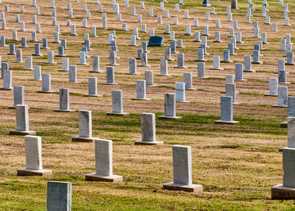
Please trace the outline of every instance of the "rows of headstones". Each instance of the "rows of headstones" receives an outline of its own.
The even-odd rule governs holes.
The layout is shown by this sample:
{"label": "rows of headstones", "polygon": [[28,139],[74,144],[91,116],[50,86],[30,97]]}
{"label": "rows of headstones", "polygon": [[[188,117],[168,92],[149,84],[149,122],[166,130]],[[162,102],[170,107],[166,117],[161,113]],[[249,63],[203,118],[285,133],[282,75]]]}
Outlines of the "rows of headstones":
{"label": "rows of headstones", "polygon": [[[232,103],[236,103],[237,94],[235,81],[243,81],[244,72],[253,72],[252,64],[261,64],[261,50],[267,42],[266,33],[260,33],[258,22],[254,23],[254,35],[261,39],[254,47],[252,56],[248,55],[244,56],[244,63],[235,64],[235,75],[227,75],[225,89],[226,91],[225,96],[232,97]],[[294,65],[291,36],[289,33],[282,41],[282,48],[285,52],[288,60],[280,59],[278,63],[278,79],[271,78],[269,81],[269,95],[278,96],[278,105],[286,108],[287,102],[288,88],[282,84],[287,84],[287,74],[285,70],[285,64]],[[232,37],[228,45],[228,49],[225,49],[223,61],[222,62],[219,55],[213,55],[213,64],[211,69],[216,70],[222,70],[220,63],[223,62],[231,62],[230,55],[235,55],[238,48],[236,43],[243,43],[237,20],[233,20],[233,16],[229,8],[227,12],[229,19],[233,24],[231,33]],[[58,50],[58,56],[62,56],[62,68],[69,73],[69,82],[78,83],[77,74],[78,70],[76,65],[70,65],[69,57],[65,57],[65,50],[67,46],[65,39],[59,40],[60,26],[54,20],[52,25],[56,25],[55,42],[60,43]],[[202,79],[206,78],[205,70],[206,52],[208,47],[209,26],[206,24],[202,38],[200,32],[195,32],[196,41],[201,41],[200,47],[197,51],[197,69],[198,77]],[[172,32],[169,23],[164,32],[171,35],[171,41],[170,45],[165,51],[165,56],[160,59],[160,75],[169,75],[169,68],[168,61],[172,59],[172,55],[177,53],[175,49],[182,46],[183,40],[175,40],[175,33]],[[117,84],[115,76],[115,65],[117,64],[118,50],[115,31],[109,35],[109,42],[111,49],[109,59],[110,66],[106,67],[106,84],[112,85]],[[51,83],[51,74],[42,74],[41,65],[33,65],[33,57],[29,56],[24,59],[24,69],[33,70],[34,80],[42,80],[41,92],[48,93],[52,92]],[[137,58],[129,58],[129,74],[133,75],[137,74],[137,64],[136,59],[140,59],[143,66],[148,67],[148,42],[142,42],[142,46],[137,50]],[[176,82],[176,101],[181,102],[186,102],[186,95],[185,90],[193,88],[193,73],[183,73],[183,82]],[[152,86],[154,82],[153,72],[146,69],[144,80],[140,80],[136,82],[136,99],[147,99],[146,94],[147,87]],[[9,70],[9,64],[6,62],[2,62],[3,89],[12,90],[12,71]],[[16,55],[16,62],[23,62],[22,53],[22,49],[28,46],[25,36],[21,40],[21,47],[17,49],[15,43],[9,44],[9,55]],[[80,64],[87,64],[87,56],[90,50],[91,41],[87,32],[84,37],[83,46],[80,53]],[[88,80],[88,96],[97,96],[97,77],[90,77]],[[33,56],[41,56],[41,48],[48,49],[48,39],[43,37],[42,43],[35,43]],[[94,56],[93,59],[91,72],[100,72],[100,56]],[[177,68],[185,68],[185,62],[184,53],[181,52],[177,54]],[[48,64],[55,64],[54,51],[48,50]],[[248,14],[249,22],[253,14],[253,4],[249,1]],[[6,22],[5,13],[2,13],[2,18],[3,28],[5,28]],[[132,36],[136,42],[138,35],[138,30],[134,30]],[[221,28],[221,21],[217,18],[216,25],[217,29]],[[13,40],[18,41],[16,30],[13,30]],[[1,46],[5,46],[5,36],[1,36]],[[36,41],[36,32],[32,31],[32,41]],[[220,32],[218,32],[216,37],[216,42],[221,42],[220,37]],[[57,17],[55,7],[53,7],[52,17]],[[119,4],[113,2],[113,7],[118,8]],[[69,3],[68,10],[73,12],[73,9]],[[69,105],[68,102],[61,102],[60,105]],[[114,99],[117,94],[113,93],[113,105],[115,100]],[[64,91],[69,92],[62,89],[59,94],[62,95]],[[285,6],[284,14],[288,14]],[[263,8],[266,7],[267,3],[263,3]],[[187,10],[185,17],[189,17]],[[222,96],[221,101],[227,99]],[[198,25],[198,21],[194,20],[195,24]],[[263,15],[268,17],[266,11]],[[69,110],[69,108],[61,109],[59,110]],[[277,28],[275,23],[272,28]],[[36,1],[32,4],[36,7]],[[209,20],[210,12],[206,20]],[[116,112],[121,114],[122,111]],[[6,7],[6,11],[10,10]],[[19,89],[15,86],[14,89]],[[232,120],[227,121],[232,123]],[[163,10],[163,3],[161,7]],[[221,105],[225,104],[221,102]]]}
{"label": "rows of headstones", "polygon": [[[26,149],[26,168],[18,171],[18,175],[45,175],[52,174],[50,170],[43,169],[42,162],[42,154],[41,137],[35,136],[36,132],[30,130],[28,106],[25,102],[24,86],[13,85],[13,74],[9,62],[1,61],[1,73],[4,90],[13,90],[13,105],[16,109],[16,129],[10,132],[11,135],[25,135]],[[249,0],[247,10],[247,22],[253,26],[253,35],[258,40],[251,55],[245,55],[242,63],[235,63],[235,75],[226,75],[225,94],[220,99],[221,116],[217,123],[237,124],[233,117],[233,105],[238,103],[236,81],[244,81],[244,73],[250,73],[254,71],[252,64],[262,64],[262,52],[268,45],[267,33],[261,31],[258,21],[253,21],[255,9],[253,2]],[[56,64],[55,57],[55,51],[49,48],[49,39],[45,37],[39,43],[38,34],[42,34],[42,24],[37,21],[42,12],[37,1],[33,0],[32,4],[36,14],[32,16],[32,22],[36,29],[32,31],[31,40],[34,44],[34,51],[31,56],[24,57],[22,50],[28,48],[29,44],[26,37],[18,38],[18,29],[12,29],[12,42],[8,43],[8,55],[15,55],[16,63],[24,63],[24,70],[31,70],[35,80],[42,80],[40,92],[45,93],[52,92],[52,79],[50,74],[42,74],[42,66],[34,63],[33,58],[42,56],[41,48],[47,50],[47,64]],[[95,141],[96,172],[85,176],[85,180],[120,182],[124,177],[113,174],[112,165],[112,142],[108,140],[103,140],[92,137],[92,115],[90,110],[80,110],[79,135],[72,138],[73,141]],[[169,76],[169,62],[176,58],[176,68],[186,69],[186,61],[184,52],[176,49],[186,49],[182,39],[176,39],[176,33],[172,29],[172,25],[179,26],[179,17],[170,15],[170,10],[165,7],[165,2],[161,1],[159,10],[161,15],[156,15],[154,7],[146,8],[144,1],[140,1],[140,6],[142,10],[148,9],[148,16],[155,19],[158,24],[164,27],[164,33],[170,36],[170,42],[163,55],[160,59],[160,75]],[[277,106],[289,108],[289,117],[293,116],[294,101],[292,97],[288,97],[287,76],[285,65],[294,65],[291,33],[282,39],[281,49],[286,57],[278,60],[278,77],[269,79],[269,95],[278,97]],[[55,1],[51,0],[51,14],[52,24],[55,28],[53,35],[53,43],[58,43],[57,56],[62,58],[61,68],[68,73],[69,82],[78,83],[77,73],[78,73],[77,65],[71,64],[66,52],[69,47],[65,38],[61,40],[61,27],[68,28],[71,36],[78,36],[77,25],[71,21],[75,16],[75,11],[70,1],[66,9],[68,14],[66,26],[60,26],[58,19],[58,14]],[[190,191],[202,194],[202,186],[192,184],[191,148],[187,146],[173,145],[173,182],[162,186],[167,189]],[[184,10],[183,20],[192,20],[192,24],[185,24],[184,36],[193,37],[194,42],[199,42],[200,46],[197,50],[197,76],[201,79],[207,79],[205,65],[209,55],[207,51],[209,47],[208,39],[210,34],[209,20],[212,20],[212,16],[217,14],[214,8],[210,8],[209,12],[205,15],[206,22],[203,32],[198,31],[193,34],[192,29],[200,26],[199,18],[190,16],[190,10]],[[154,84],[154,75],[149,64],[149,58],[148,42],[143,41],[135,56],[128,59],[128,70],[130,75],[136,75],[139,61],[141,66],[146,68],[143,80],[136,81],[136,89],[135,100],[149,100],[147,89]],[[232,5],[226,11],[227,19],[230,23],[228,44],[223,54],[223,59],[218,55],[213,55],[212,70],[222,71],[221,63],[232,63],[231,56],[236,55],[243,40],[238,20],[233,17],[232,9],[238,8],[237,2],[233,1]],[[186,90],[194,89],[193,80],[193,73],[185,72],[183,76],[183,82],[176,82],[175,93],[166,93],[164,98],[164,114],[161,118],[175,119],[180,117],[176,115],[176,102],[187,102]],[[110,48],[108,60],[109,64],[106,68],[106,84],[112,85],[117,84],[116,77],[116,68],[119,58],[119,48],[117,42],[117,35],[114,30],[108,37],[108,43]],[[142,139],[135,144],[153,145],[162,143],[156,137],[156,119],[154,113],[142,113],[141,118]],[[156,29],[148,27],[144,22],[144,14],[140,14],[135,5],[129,5],[129,0],[124,0],[124,8],[131,8],[131,16],[137,17],[138,26],[133,29],[130,41],[130,46],[138,46],[137,42],[140,38],[139,29],[150,36],[156,35]],[[69,197],[71,189],[69,184],[49,182],[48,191],[48,206],[55,206],[60,203],[56,191]],[[80,65],[87,65],[91,49],[91,37],[97,37],[97,26],[91,26],[91,33],[84,33],[82,47],[78,55]],[[124,110],[123,90],[112,90],[112,110],[109,115],[128,115]],[[280,192],[274,198],[292,196],[294,184],[285,182],[289,177],[294,179],[292,171],[283,169],[288,178],[284,180],[284,185],[273,189],[273,194]],[[59,112],[72,112],[70,101],[70,90],[66,88],[59,88]],[[124,19],[120,9],[121,5],[115,0],[111,4],[113,13],[122,27],[123,31],[129,31],[128,23]],[[278,24],[271,22],[271,15],[268,11],[268,2],[264,0],[262,4],[262,13],[265,25],[271,25],[272,32],[278,32]],[[96,11],[101,13],[101,28],[109,29],[107,10],[102,2],[96,0]],[[88,82],[88,96],[98,97],[97,77],[89,77]],[[86,4],[81,4],[85,13],[81,26],[86,29],[90,28],[88,23],[93,14]],[[7,21],[10,8],[7,3],[0,17],[2,30],[8,30]],[[214,42],[218,43],[223,42],[221,29],[223,26],[220,18],[216,18],[216,29]],[[90,72],[98,73],[102,71],[99,54],[92,57],[92,67]],[[280,0],[283,10],[283,25],[289,26],[288,5]],[[284,165],[288,167],[293,158],[289,148],[283,151]],[[15,21],[20,27],[19,32],[27,31],[26,24],[22,19],[21,15],[17,13]],[[0,38],[0,47],[7,48],[6,38],[3,34]],[[182,11],[181,6],[186,2],[180,1],[175,6],[175,13]],[[203,5],[209,7],[211,2],[204,0]],[[24,6],[20,6],[21,14],[26,12]],[[163,18],[169,20],[165,24]]]}

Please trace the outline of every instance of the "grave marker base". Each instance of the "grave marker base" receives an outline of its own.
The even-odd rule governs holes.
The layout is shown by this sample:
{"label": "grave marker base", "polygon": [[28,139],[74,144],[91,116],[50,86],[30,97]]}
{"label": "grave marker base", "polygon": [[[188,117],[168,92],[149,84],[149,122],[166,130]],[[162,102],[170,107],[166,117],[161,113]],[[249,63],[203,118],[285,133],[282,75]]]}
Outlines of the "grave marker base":
{"label": "grave marker base", "polygon": [[88,181],[97,181],[106,182],[110,182],[114,183],[121,182],[123,181],[123,177],[118,175],[106,176],[101,176],[97,175],[94,173],[90,174],[86,174],[85,176],[85,180]]}
{"label": "grave marker base", "polygon": [[271,97],[277,97],[279,95],[277,94],[271,94],[267,93],[263,95],[266,96],[271,96],[269,97],[273,96]]}
{"label": "grave marker base", "polygon": [[211,70],[217,70],[221,71],[225,69],[221,67],[219,68],[215,68],[211,67],[211,68],[208,69]]}
{"label": "grave marker base", "polygon": [[177,59],[170,58],[168,59],[166,60],[168,61],[175,61]]}
{"label": "grave marker base", "polygon": [[[145,86],[150,87],[155,87],[159,85],[155,83],[154,83],[151,85],[148,84]],[[166,75],[156,75],[159,76],[168,76]]]}
{"label": "grave marker base", "polygon": [[117,85],[119,83],[104,83],[104,85]]}
{"label": "grave marker base", "polygon": [[250,62],[253,64],[263,64],[263,62],[262,61],[259,61],[255,62]]}
{"label": "grave marker base", "polygon": [[232,63],[233,61],[232,60],[228,60],[226,61],[222,60],[221,63]]}
{"label": "grave marker base", "polygon": [[186,103],[191,102],[186,100],[184,101],[180,101],[176,100],[177,103]]}
{"label": "grave marker base", "polygon": [[58,109],[54,110],[56,112],[72,112],[74,110],[56,110]]}
{"label": "grave marker base", "polygon": [[104,96],[100,94],[94,95],[87,95],[89,94],[85,95],[85,97],[92,97],[90,98],[96,97],[100,97]]}
{"label": "grave marker base", "polygon": [[215,123],[218,124],[236,124],[240,122],[237,121],[226,121],[220,120],[216,120]]}
{"label": "grave marker base", "polygon": [[72,137],[72,142],[92,142],[96,139],[95,138],[91,137],[83,137],[76,136]]}
{"label": "grave marker base", "polygon": [[163,144],[163,142],[159,141],[137,141],[136,140],[135,145],[156,145]]}
{"label": "grave marker base", "polygon": [[141,64],[136,65],[139,67],[143,67],[149,69],[151,69],[151,65],[147,64],[149,65]]}
{"label": "grave marker base", "polygon": [[278,185],[273,186],[271,192],[271,199],[274,200],[294,200],[295,198],[295,188],[284,187],[282,184],[278,184]]}
{"label": "grave marker base", "polygon": [[132,100],[145,101],[150,101],[152,99],[148,98],[132,98]]}
{"label": "grave marker base", "polygon": [[14,89],[12,88],[0,88],[0,90],[6,91]]}
{"label": "grave marker base", "polygon": [[126,112],[120,113],[116,113],[108,112],[107,115],[120,116],[124,116],[130,114]]}
{"label": "grave marker base", "polygon": [[159,119],[165,119],[163,120],[167,119],[165,120],[174,119],[180,119],[183,117],[177,116],[160,116]]}
{"label": "grave marker base", "polygon": [[48,176],[52,175],[52,170],[45,169],[39,170],[21,169],[23,170],[17,170],[17,176]]}
{"label": "grave marker base", "polygon": [[290,84],[290,82],[279,82],[279,84],[285,85]]}
{"label": "grave marker base", "polygon": [[100,70],[96,71],[89,71],[89,73],[102,73],[102,71]]}
{"label": "grave marker base", "polygon": [[163,188],[167,190],[179,191],[192,192],[198,195],[201,195],[203,192],[203,186],[198,184],[186,185],[182,185],[174,184],[172,181],[171,183],[167,183],[163,184]]}
{"label": "grave marker base", "polygon": [[174,66],[174,68],[185,69],[189,67],[186,66]]}
{"label": "grave marker base", "polygon": [[288,122],[286,121],[282,122],[281,121],[280,127],[283,128],[287,128],[288,126]]}
{"label": "grave marker base", "polygon": [[115,63],[113,64],[109,63],[108,66],[119,66],[120,64],[119,63]]}
{"label": "grave marker base", "polygon": [[274,104],[276,105],[272,105],[272,107],[284,108],[288,108],[288,105],[284,105]]}
{"label": "grave marker base", "polygon": [[244,82],[248,80],[246,79],[238,79],[240,80],[235,79],[235,82]]}
{"label": "grave marker base", "polygon": [[[201,78],[199,77],[197,78],[201,79],[207,79],[211,77],[209,76],[205,76]],[[203,91],[205,90],[199,89],[199,91]]]}
{"label": "grave marker base", "polygon": [[22,136],[29,135],[36,135],[36,131],[20,131],[12,130],[14,131],[10,131],[9,134],[10,135],[24,135]]}
{"label": "grave marker base", "polygon": [[56,93],[58,92],[50,91],[38,91],[37,93],[50,94]]}

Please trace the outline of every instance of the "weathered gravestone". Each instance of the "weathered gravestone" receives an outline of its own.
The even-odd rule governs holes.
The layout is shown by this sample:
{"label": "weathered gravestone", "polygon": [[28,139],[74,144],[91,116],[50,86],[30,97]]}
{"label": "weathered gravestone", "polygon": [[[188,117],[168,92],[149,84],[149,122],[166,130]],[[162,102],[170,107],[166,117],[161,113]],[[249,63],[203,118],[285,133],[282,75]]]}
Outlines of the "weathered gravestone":
{"label": "weathered gravestone", "polygon": [[277,200],[294,200],[295,198],[295,147],[295,119],[293,118],[289,118],[288,121],[288,146],[284,148],[283,148],[282,152],[283,158],[283,184],[279,184],[272,187],[271,194],[271,198]]}
{"label": "weathered gravestone", "polygon": [[91,174],[87,174],[85,175],[85,179],[89,181],[93,181],[112,182],[121,182],[123,179],[123,177],[118,175],[114,175],[113,173],[112,152],[113,152],[112,141],[110,140],[96,139],[95,142],[95,152],[96,168],[96,172]]}
{"label": "weathered gravestone", "polygon": [[71,111],[70,106],[70,94],[69,89],[65,88],[61,88],[59,91],[59,109],[55,111],[60,112],[69,112]]}
{"label": "weathered gravestone", "polygon": [[13,107],[17,107],[15,106],[20,104],[21,105],[23,105],[25,103],[24,96],[25,96],[24,93],[24,86],[14,86],[13,89]]}
{"label": "weathered gravestone", "polygon": [[221,119],[216,121],[216,123],[227,124],[235,124],[239,122],[235,121],[234,122],[233,115],[233,101],[231,96],[223,96],[219,99],[221,99],[220,106],[221,104]]}
{"label": "weathered gravestone", "polygon": [[141,135],[142,133],[141,140],[136,142],[135,143],[135,144],[146,145],[152,145],[161,144],[162,142],[157,141],[156,138],[156,121],[155,114],[153,113],[142,113],[141,116]]}
{"label": "weathered gravestone", "polygon": [[72,184],[68,182],[50,181],[48,182],[47,191],[47,211],[71,211],[72,209]]}
{"label": "weathered gravestone", "polygon": [[98,95],[98,91],[97,78],[95,77],[89,77],[88,80],[88,96],[91,97],[97,97]]}
{"label": "weathered gravestone", "polygon": [[28,106],[26,105],[18,105],[20,104],[16,105],[16,129],[9,132],[10,135],[35,135],[36,133],[35,131],[31,131],[29,127],[29,117]]}
{"label": "weathered gravestone", "polygon": [[80,110],[79,115],[79,135],[77,136],[72,137],[72,141],[79,142],[91,142],[94,140],[92,136],[92,112],[90,111],[84,110]]}
{"label": "weathered gravestone", "polygon": [[203,186],[198,184],[193,184],[192,179],[192,156],[191,147],[189,146],[177,145],[173,145],[172,150],[173,148],[173,182],[163,184],[163,188],[169,190],[182,191],[193,192],[197,194],[202,194],[203,192]]}
{"label": "weathered gravestone", "polygon": [[176,97],[174,93],[167,93],[166,95],[165,93],[164,111],[164,115],[159,118],[163,119],[177,119],[181,117],[176,116]]}
{"label": "weathered gravestone", "polygon": [[146,93],[147,89],[146,82],[145,80],[138,80],[136,83],[136,98],[135,96],[134,100],[150,100],[150,98],[147,98],[147,94]]}
{"label": "weathered gravestone", "polygon": [[44,93],[51,93],[53,92],[51,86],[52,88],[51,83],[51,74],[42,74],[42,80],[41,91],[39,92]]}
{"label": "weathered gravestone", "polygon": [[45,169],[43,168],[42,157],[42,142],[41,137],[37,136],[31,136],[27,135],[29,136],[25,136],[25,141],[26,161],[26,165],[24,169],[18,170],[17,171],[17,175],[20,176],[47,176],[52,174],[52,170]]}
{"label": "weathered gravestone", "polygon": [[112,91],[112,112],[106,113],[109,115],[126,115],[129,113],[124,112],[124,108],[123,110],[124,105],[123,98],[123,94],[122,90],[116,90]]}

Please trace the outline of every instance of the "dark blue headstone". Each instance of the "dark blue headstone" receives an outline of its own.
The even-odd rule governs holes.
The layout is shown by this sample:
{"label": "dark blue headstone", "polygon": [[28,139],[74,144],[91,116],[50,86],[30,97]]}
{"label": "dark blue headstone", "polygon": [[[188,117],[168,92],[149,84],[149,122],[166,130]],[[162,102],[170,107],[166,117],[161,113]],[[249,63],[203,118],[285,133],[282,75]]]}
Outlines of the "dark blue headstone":
{"label": "dark blue headstone", "polygon": [[148,45],[149,47],[158,46],[162,46],[163,42],[163,38],[160,36],[153,36],[151,37],[150,37]]}
{"label": "dark blue headstone", "polygon": [[210,1],[211,0],[203,0],[202,6],[203,5],[204,7],[208,7],[211,6]]}

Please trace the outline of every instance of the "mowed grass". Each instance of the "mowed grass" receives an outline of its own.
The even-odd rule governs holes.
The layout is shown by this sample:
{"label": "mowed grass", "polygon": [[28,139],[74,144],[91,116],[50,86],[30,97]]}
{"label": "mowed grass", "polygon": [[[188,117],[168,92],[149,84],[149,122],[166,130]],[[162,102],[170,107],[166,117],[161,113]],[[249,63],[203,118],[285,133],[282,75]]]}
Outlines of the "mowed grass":
{"label": "mowed grass", "polygon": [[[236,201],[229,201],[218,199],[217,200],[195,197],[190,194],[174,194],[140,191],[133,190],[129,197],[112,193],[105,193],[101,190],[108,188],[107,186],[99,187],[94,186],[92,189],[96,189],[96,191],[90,191],[85,189],[86,184],[78,184],[74,183],[73,210],[144,210],[265,210],[265,203],[267,203],[270,210],[292,210],[292,202],[281,202],[279,207],[271,201],[264,201],[266,202],[255,200],[242,202]],[[25,185],[22,183],[14,180],[13,183],[1,183],[1,187],[5,186],[12,193],[8,193],[3,197],[1,193],[1,198],[4,202],[1,201],[1,210],[44,210],[45,206],[44,200],[40,200],[41,196],[46,197],[45,192],[45,185],[36,184],[25,181]],[[9,209],[5,209],[4,206],[9,207]],[[117,192],[121,192],[118,187]],[[74,203],[78,201],[80,203]],[[255,202],[255,208],[253,205]]]}
{"label": "mowed grass", "polygon": [[[246,117],[239,117],[240,124],[231,126],[215,124],[216,116],[203,116],[185,113],[180,115],[183,119],[173,120],[165,120],[157,119],[157,136],[166,144],[158,147],[151,147],[152,153],[148,152],[141,146],[134,146],[134,141],[140,138],[140,117],[137,113],[122,117],[110,116],[100,112],[93,112],[93,124],[94,134],[98,137],[112,139],[116,145],[114,154],[115,164],[115,172],[124,176],[124,182],[120,184],[93,183],[84,181],[83,174],[94,171],[93,158],[91,158],[91,162],[82,169],[75,169],[75,164],[71,164],[65,170],[62,166],[50,165],[54,172],[52,180],[69,181],[73,183],[73,210],[180,210],[184,209],[209,210],[223,209],[228,210],[262,210],[265,206],[269,208],[286,209],[292,202],[279,203],[269,200],[269,191],[272,184],[279,179],[280,171],[278,164],[280,155],[277,146],[262,142],[269,137],[281,146],[281,139],[286,135],[286,129],[280,127],[280,119],[257,119]],[[0,210],[43,210],[46,205],[46,186],[48,178],[16,177],[13,172],[8,175],[2,172],[0,186]],[[171,160],[171,144],[187,144],[193,146],[194,181],[204,185],[205,193],[201,197],[188,193],[175,193],[162,190],[161,183],[171,180],[172,175]],[[72,149],[71,136],[77,132],[77,113],[72,113],[69,118],[47,120],[43,128],[42,122],[32,122],[39,125],[38,135],[42,136],[45,154],[51,154],[54,149],[48,146],[53,144],[57,148],[63,148],[67,145]],[[68,160],[72,156],[77,159],[85,153],[84,146],[81,153],[79,147],[72,150],[74,155],[65,150],[60,159]],[[232,153],[240,155],[235,158],[230,156],[230,160],[224,160],[222,155],[213,155],[217,153]],[[119,149],[120,147],[131,148],[135,154],[126,154]],[[117,155],[122,153],[128,157],[122,159]],[[261,167],[262,162],[264,166],[270,164],[266,170]],[[247,139],[254,139],[257,141],[247,143]],[[89,157],[93,156],[93,151],[88,151]],[[215,177],[210,171],[219,172]],[[2,131],[1,136],[5,135],[6,131]],[[136,173],[143,171],[147,174]],[[5,171],[5,167],[2,167],[1,171]],[[51,157],[45,156],[45,160]],[[141,166],[147,166],[142,170]],[[267,160],[274,157],[277,159]],[[18,138],[21,143],[22,138]]]}
{"label": "mowed grass", "polygon": [[[194,75],[194,83],[198,89],[187,93],[192,103],[177,104],[177,114],[183,118],[175,120],[163,120],[159,118],[163,109],[163,93],[174,92],[175,82],[182,80],[183,70],[172,69],[176,61],[169,62],[171,78],[159,78],[159,59],[163,54],[164,48],[150,48],[149,61],[155,74],[157,86],[147,90],[152,102],[143,103],[129,100],[135,95],[135,79],[143,79],[143,69],[139,68],[139,75],[135,78],[127,75],[127,58],[136,55],[136,48],[128,45],[132,31],[123,32],[110,11],[111,1],[102,0],[108,11],[109,21],[112,26],[107,30],[97,28],[98,38],[92,38],[92,47],[91,54],[101,55],[103,70],[108,64],[108,50],[107,37],[116,25],[119,49],[120,66],[116,68],[119,86],[110,88],[103,86],[104,74],[97,74],[99,81],[99,90],[105,96],[94,100],[85,97],[89,66],[78,65],[78,76],[80,83],[75,85],[68,83],[66,73],[61,72],[60,58],[55,58],[59,63],[55,65],[48,65],[46,51],[42,49],[43,57],[34,57],[34,62],[42,65],[42,71],[52,74],[55,93],[47,96],[35,93],[40,89],[40,84],[32,80],[31,71],[23,71],[23,64],[16,64],[14,57],[6,56],[7,50],[0,49],[3,61],[9,61],[14,72],[14,81],[16,85],[25,85],[26,101],[30,106],[30,126],[42,138],[44,167],[53,170],[53,175],[47,178],[33,177],[17,177],[15,172],[25,166],[24,137],[8,136],[9,130],[15,128],[14,109],[6,109],[11,103],[11,94],[1,91],[0,125],[0,210],[46,210],[46,188],[48,180],[68,181],[73,183],[73,210],[239,210],[294,210],[294,201],[270,201],[271,186],[282,182],[281,152],[277,151],[287,143],[287,129],[280,127],[280,123],[285,120],[286,110],[271,107],[276,99],[263,97],[267,80],[277,67],[276,59],[284,55],[278,51],[280,40],[290,29],[286,27],[281,27],[278,35],[271,34],[269,28],[261,23],[261,28],[269,33],[269,43],[263,51],[263,60],[268,64],[267,68],[253,65],[257,72],[246,76],[247,80],[238,85],[240,104],[235,106],[235,119],[240,123],[235,125],[226,125],[214,124],[219,118],[219,98],[224,90],[224,75],[232,73],[233,67],[224,63],[225,71],[220,73],[208,71],[210,78],[201,81]],[[113,140],[114,173],[124,177],[124,182],[117,184],[112,184],[84,181],[84,174],[95,171],[94,147],[92,143],[72,143],[70,138],[78,133],[78,112],[58,113],[53,111],[58,105],[58,89],[62,86],[71,87],[71,99],[76,111],[78,107],[90,106],[93,113],[93,133],[95,137]],[[171,148],[173,144],[191,145],[193,156],[193,182],[204,186],[204,194],[200,197],[190,193],[166,191],[162,189],[162,183],[172,181],[172,152]],[[133,143],[140,139],[140,115],[142,111],[155,112],[157,116],[157,139],[165,143],[158,146],[137,146]],[[238,55],[232,59],[236,62],[242,62],[244,54],[250,54],[256,41],[249,31],[253,30],[246,23],[246,0],[240,0],[240,11],[234,11],[234,15],[240,22],[240,27],[243,32],[245,43],[239,46]],[[172,26],[177,38],[184,39],[185,45],[184,51],[188,62],[190,72],[196,72],[196,49],[200,44],[192,42],[192,37],[183,36],[185,21],[180,18],[181,22],[179,26]],[[124,89],[125,105],[130,116],[109,116],[105,113],[110,110],[110,91],[115,88]],[[68,31],[62,28],[61,37],[68,39],[67,55],[73,64],[79,63],[78,55],[84,31],[91,31],[78,26],[79,36],[71,38]],[[207,67],[211,67],[211,56],[222,52],[227,45],[228,38],[223,37],[224,43],[213,45],[213,41],[215,23],[212,15],[209,40],[210,46]],[[192,9],[191,16],[199,16],[202,27],[193,30],[202,31],[205,21],[204,15],[207,9],[201,7],[201,1],[185,0],[184,9]],[[226,20],[226,7],[229,1],[221,0],[213,0],[216,10],[222,19],[224,26],[221,31],[225,34],[229,24]],[[53,27],[48,25],[50,11],[48,2],[39,1],[45,14],[39,17],[47,19],[42,35],[52,38]],[[282,19],[282,9],[276,0],[269,0],[269,7],[274,22]],[[123,18],[127,21],[131,29],[136,23],[135,17],[130,16],[130,8],[127,10],[122,7]],[[72,3],[76,10],[74,21],[79,26],[84,14],[80,5]],[[261,1],[254,0],[256,7],[255,17],[261,21]],[[159,26],[157,33],[165,38],[165,48],[169,43],[169,36],[163,34],[164,26]],[[145,0],[146,6],[159,7],[160,0]],[[172,14],[177,0],[173,0],[165,4]],[[34,45],[30,41],[30,48],[23,50],[24,55],[31,55]],[[285,1],[289,3],[290,17],[293,13],[294,1]],[[149,26],[156,26],[145,14],[144,19],[149,21]],[[295,93],[292,84],[288,87],[290,95]],[[140,33],[141,40],[147,40],[147,34]],[[94,1],[89,1],[89,8],[95,9]],[[288,80],[294,81],[294,74],[288,74]],[[50,42],[50,48],[55,50],[57,45]],[[64,2],[57,2],[58,7],[65,7]],[[31,13],[24,17],[31,22]],[[93,16],[101,15],[92,11]],[[97,24],[100,20],[90,20]],[[137,0],[129,2],[138,4]],[[8,39],[9,43],[16,42]],[[12,10],[16,8],[13,3]]]}

